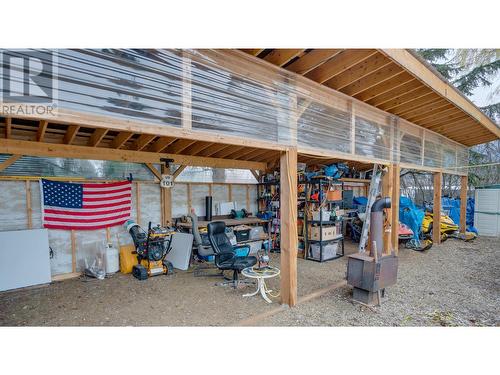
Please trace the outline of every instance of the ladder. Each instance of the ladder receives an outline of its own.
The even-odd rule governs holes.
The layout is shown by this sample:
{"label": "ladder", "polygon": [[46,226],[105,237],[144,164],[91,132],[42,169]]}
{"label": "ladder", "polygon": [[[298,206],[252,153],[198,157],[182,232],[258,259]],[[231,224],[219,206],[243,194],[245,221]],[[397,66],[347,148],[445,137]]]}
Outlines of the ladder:
{"label": "ladder", "polygon": [[365,252],[368,239],[368,235],[370,228],[371,208],[379,192],[380,183],[382,178],[383,170],[378,164],[374,164],[373,172],[367,199],[366,214],[361,233],[360,237],[359,250],[360,253]]}

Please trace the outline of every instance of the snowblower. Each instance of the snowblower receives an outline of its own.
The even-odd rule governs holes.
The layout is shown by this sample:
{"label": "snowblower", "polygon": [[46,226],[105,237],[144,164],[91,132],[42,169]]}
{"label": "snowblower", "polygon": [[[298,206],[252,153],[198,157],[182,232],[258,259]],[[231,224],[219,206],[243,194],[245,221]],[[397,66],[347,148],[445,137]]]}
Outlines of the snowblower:
{"label": "snowblower", "polygon": [[133,240],[136,250],[138,264],[134,265],[132,271],[133,276],[140,280],[144,280],[150,277],[165,274],[173,274],[173,264],[165,259],[166,255],[170,252],[172,235],[174,231],[170,229],[159,226],[152,228],[151,222],[149,222],[147,234],[136,222],[130,221],[126,223],[127,230],[130,234]]}

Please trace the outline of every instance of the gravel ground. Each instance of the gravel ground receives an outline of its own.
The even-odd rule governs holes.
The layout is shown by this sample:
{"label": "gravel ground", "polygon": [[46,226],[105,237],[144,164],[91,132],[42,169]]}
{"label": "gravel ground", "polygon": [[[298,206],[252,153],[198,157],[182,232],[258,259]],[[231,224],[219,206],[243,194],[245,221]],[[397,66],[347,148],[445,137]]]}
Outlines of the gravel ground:
{"label": "gravel ground", "polygon": [[[499,290],[500,276],[498,255],[500,240],[481,238],[472,244],[451,240],[425,253],[401,250],[398,284],[388,290],[388,298],[381,308],[368,309],[350,302],[350,288],[342,287],[326,294],[319,298],[279,312],[256,324],[267,326],[370,326],[484,325],[499,326]],[[84,282],[78,279],[54,283],[45,287],[0,293],[0,326],[191,326],[232,325],[256,315],[278,308],[278,303],[267,304],[259,297],[243,298],[242,294],[253,291],[253,285],[238,290],[215,286],[216,278],[196,278],[189,272],[178,271],[174,276],[159,276],[141,282],[128,275],[117,274],[103,281]],[[347,257],[322,264],[298,259],[298,294],[302,296],[340,281],[345,277]],[[346,244],[346,253],[357,251],[352,244]],[[269,282],[271,288],[278,289],[278,279]],[[273,264],[279,264],[279,255],[273,255]]]}
{"label": "gravel ground", "polygon": [[258,325],[271,326],[500,326],[500,239],[479,238],[471,244],[451,239],[425,253],[421,253],[405,249],[400,251],[398,282],[394,287],[388,288],[386,301],[379,308],[367,308],[351,302],[351,290],[348,286],[342,287],[309,302],[275,315],[263,321]]}

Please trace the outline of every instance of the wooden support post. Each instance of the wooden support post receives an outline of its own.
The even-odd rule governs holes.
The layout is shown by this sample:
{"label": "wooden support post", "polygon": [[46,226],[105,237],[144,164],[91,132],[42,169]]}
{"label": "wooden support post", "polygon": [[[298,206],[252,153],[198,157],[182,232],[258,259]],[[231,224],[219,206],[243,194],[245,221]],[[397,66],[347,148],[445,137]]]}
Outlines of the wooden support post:
{"label": "wooden support post", "polygon": [[182,172],[186,167],[185,165],[180,165],[176,171],[174,172],[172,176],[173,176],[173,180],[175,181],[175,180]]}
{"label": "wooden support post", "polygon": [[30,182],[31,181],[27,180],[25,181],[26,185],[26,200],[27,220],[27,225],[28,229],[32,229],[32,214],[31,195],[31,187]]}
{"label": "wooden support post", "polygon": [[258,171],[252,170],[250,170],[254,177],[257,181],[258,182],[260,182],[259,176],[260,178]]}
{"label": "wooden support post", "polygon": [[[169,221],[170,223],[172,219],[172,215],[171,192],[171,188],[161,188],[160,186],[161,201],[162,213],[161,218],[162,216],[162,225],[166,226]],[[161,174],[171,174],[170,168],[162,164],[161,167]]]}
{"label": "wooden support post", "polygon": [[466,231],[466,220],[467,200],[468,180],[468,176],[461,176],[461,181],[460,200],[461,198],[460,205],[460,233],[464,234]]}
{"label": "wooden support post", "polygon": [[43,142],[44,140],[45,133],[48,125],[48,121],[46,120],[41,120],[39,126],[37,133],[37,141],[39,142]]}
{"label": "wooden support post", "polygon": [[442,179],[442,172],[437,172],[433,174],[433,184],[434,188],[433,205],[433,241],[435,245],[440,244],[441,242],[440,223],[441,225],[441,201]]}
{"label": "wooden support post", "polygon": [[107,243],[110,243],[111,241],[111,237],[110,228],[108,227],[106,227],[106,239]]}
{"label": "wooden support post", "polygon": [[72,260],[72,272],[75,273],[76,271],[76,239],[75,230],[71,230],[71,234],[70,232],[71,238],[71,242]]}
{"label": "wooden support post", "polygon": [[400,166],[394,163],[393,167],[393,171],[392,193],[392,229],[391,238],[392,248],[395,252],[396,255],[398,255],[399,247],[399,214],[400,192]]}
{"label": "wooden support post", "polygon": [[186,188],[187,194],[187,200],[188,210],[189,214],[191,212],[192,204],[192,197],[191,184],[189,183],[187,183],[187,190]]}
{"label": "wooden support post", "polygon": [[136,218],[137,224],[139,224],[140,226],[141,220],[141,210],[140,191],[140,185],[137,181],[136,184],[136,192],[135,196],[136,202]]}
{"label": "wooden support post", "polygon": [[393,199],[393,165],[387,166],[387,172],[384,173],[382,177],[382,197],[389,197],[391,200],[391,208],[385,209],[386,217],[383,236],[384,242],[384,247],[382,250],[382,254],[390,254],[392,250],[392,231],[398,231],[398,226],[394,227],[393,224],[393,211],[392,207]]}
{"label": "wooden support post", "polygon": [[281,153],[280,160],[280,211],[281,223],[280,227],[281,243],[281,302],[291,307],[295,305],[297,301],[297,252],[298,244],[297,221],[297,148],[291,148],[286,151]]}
{"label": "wooden support post", "polygon": [[228,185],[228,202],[231,202],[233,197],[232,192],[232,185]]}
{"label": "wooden support post", "polygon": [[144,164],[158,180],[161,180],[161,173],[155,168],[153,164],[149,163],[144,163]]}
{"label": "wooden support post", "polygon": [[11,118],[7,117],[6,119],[5,117],[5,138],[7,139],[11,138],[12,131],[12,127]]}

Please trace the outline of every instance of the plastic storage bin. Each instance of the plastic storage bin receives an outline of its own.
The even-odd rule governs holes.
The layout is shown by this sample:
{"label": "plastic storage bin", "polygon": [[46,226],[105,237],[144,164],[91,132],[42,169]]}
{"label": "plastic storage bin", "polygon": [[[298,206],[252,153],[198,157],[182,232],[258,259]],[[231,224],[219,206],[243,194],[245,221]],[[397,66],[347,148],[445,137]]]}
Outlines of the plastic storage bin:
{"label": "plastic storage bin", "polygon": [[[338,242],[332,242],[334,243],[323,244],[323,260],[334,258],[337,256],[337,251],[339,244]],[[315,244],[310,244],[310,256],[315,259],[320,260],[320,244],[318,243],[313,243]]]}
{"label": "plastic storage bin", "polygon": [[[320,211],[313,211],[312,213],[313,221],[328,221],[330,220],[331,212],[329,211],[324,210]],[[321,220],[320,217],[320,213],[321,215]]]}
{"label": "plastic storage bin", "polygon": [[237,242],[240,242],[249,240],[250,236],[250,229],[246,229],[244,230],[234,230],[234,233],[236,237]]}

